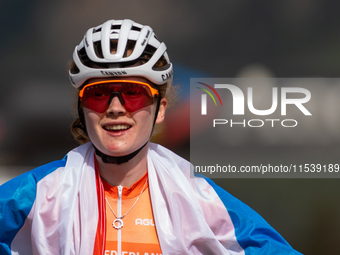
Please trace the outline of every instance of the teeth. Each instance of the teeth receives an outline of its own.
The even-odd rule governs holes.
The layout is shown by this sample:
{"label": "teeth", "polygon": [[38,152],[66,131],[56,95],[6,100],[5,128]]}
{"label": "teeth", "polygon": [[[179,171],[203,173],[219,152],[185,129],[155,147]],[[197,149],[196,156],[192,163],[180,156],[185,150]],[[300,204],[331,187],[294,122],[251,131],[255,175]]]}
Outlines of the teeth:
{"label": "teeth", "polygon": [[125,130],[131,127],[128,125],[112,125],[110,126],[105,126],[104,128],[107,130]]}

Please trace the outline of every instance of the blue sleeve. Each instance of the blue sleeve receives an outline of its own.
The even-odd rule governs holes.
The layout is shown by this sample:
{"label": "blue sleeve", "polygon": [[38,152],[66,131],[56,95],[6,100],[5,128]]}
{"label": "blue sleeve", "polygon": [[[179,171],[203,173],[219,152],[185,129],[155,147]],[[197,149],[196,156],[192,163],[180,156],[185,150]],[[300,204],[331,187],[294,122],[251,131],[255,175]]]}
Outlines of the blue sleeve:
{"label": "blue sleeve", "polygon": [[65,166],[66,158],[62,159],[64,160],[55,161],[46,165],[37,168],[21,175],[0,186],[0,255],[11,254],[11,244],[14,238],[24,224],[27,217],[30,212],[35,200],[36,194],[36,184],[43,178],[55,170],[60,167]]}
{"label": "blue sleeve", "polygon": [[248,206],[231,195],[208,178],[205,178],[208,183],[212,186],[224,204],[229,214],[234,225],[237,241],[244,250],[246,255],[298,255],[302,254],[293,249],[274,228],[271,227],[261,216]]}

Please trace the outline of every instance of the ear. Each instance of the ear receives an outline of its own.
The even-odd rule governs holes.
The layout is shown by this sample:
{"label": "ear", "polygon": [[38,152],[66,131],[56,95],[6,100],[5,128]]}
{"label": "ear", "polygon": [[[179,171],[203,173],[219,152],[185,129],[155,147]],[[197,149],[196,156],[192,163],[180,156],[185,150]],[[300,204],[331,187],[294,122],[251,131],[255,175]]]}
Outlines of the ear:
{"label": "ear", "polygon": [[156,119],[156,123],[158,124],[162,122],[163,122],[164,118],[165,118],[165,114],[167,106],[167,100],[164,98],[162,98],[160,102],[160,104],[158,114]]}

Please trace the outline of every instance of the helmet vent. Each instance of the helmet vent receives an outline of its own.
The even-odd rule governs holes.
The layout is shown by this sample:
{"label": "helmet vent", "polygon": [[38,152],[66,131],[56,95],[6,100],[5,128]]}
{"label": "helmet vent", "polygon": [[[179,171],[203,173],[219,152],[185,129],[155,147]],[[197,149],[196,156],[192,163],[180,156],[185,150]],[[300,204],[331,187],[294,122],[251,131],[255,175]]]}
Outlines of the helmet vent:
{"label": "helmet vent", "polygon": [[127,57],[131,55],[135,47],[136,43],[136,41],[130,40],[128,40],[127,45],[127,46],[124,53],[124,57]]}
{"label": "helmet vent", "polygon": [[88,66],[88,63],[91,62],[92,62],[87,55],[86,52],[85,48],[82,48],[79,52],[78,50],[78,54],[79,58],[84,65]]}
{"label": "helmet vent", "polygon": [[167,70],[170,66],[170,64],[163,55],[155,64],[152,68],[153,70],[158,71],[162,71]]}
{"label": "helmet vent", "polygon": [[73,74],[77,74],[81,71],[79,69],[74,62],[73,63],[70,69],[70,73]]}
{"label": "helmet vent", "polygon": [[141,28],[134,26],[130,29],[132,30],[141,32],[139,31],[141,31]]}
{"label": "helmet vent", "polygon": [[121,26],[122,25],[112,25],[111,28],[111,30],[120,30]]}
{"label": "helmet vent", "polygon": [[98,42],[94,42],[94,50],[97,56],[97,57],[102,59],[104,58],[103,56],[102,49],[100,41],[96,41]]}
{"label": "helmet vent", "polygon": [[153,55],[156,50],[157,49],[150,45],[147,45],[144,50],[142,54],[139,58],[139,59],[143,61],[143,64],[147,62]]}

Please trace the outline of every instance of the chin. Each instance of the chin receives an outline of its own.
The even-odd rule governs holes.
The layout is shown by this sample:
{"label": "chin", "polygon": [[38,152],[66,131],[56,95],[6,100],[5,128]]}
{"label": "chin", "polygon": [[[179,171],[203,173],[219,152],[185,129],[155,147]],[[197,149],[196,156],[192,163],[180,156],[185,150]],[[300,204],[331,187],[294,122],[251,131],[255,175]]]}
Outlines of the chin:
{"label": "chin", "polygon": [[127,148],[124,146],[120,146],[116,144],[112,145],[109,145],[104,147],[106,153],[103,150],[102,152],[106,154],[112,156],[123,156],[129,154],[138,149],[139,148],[135,149]]}

